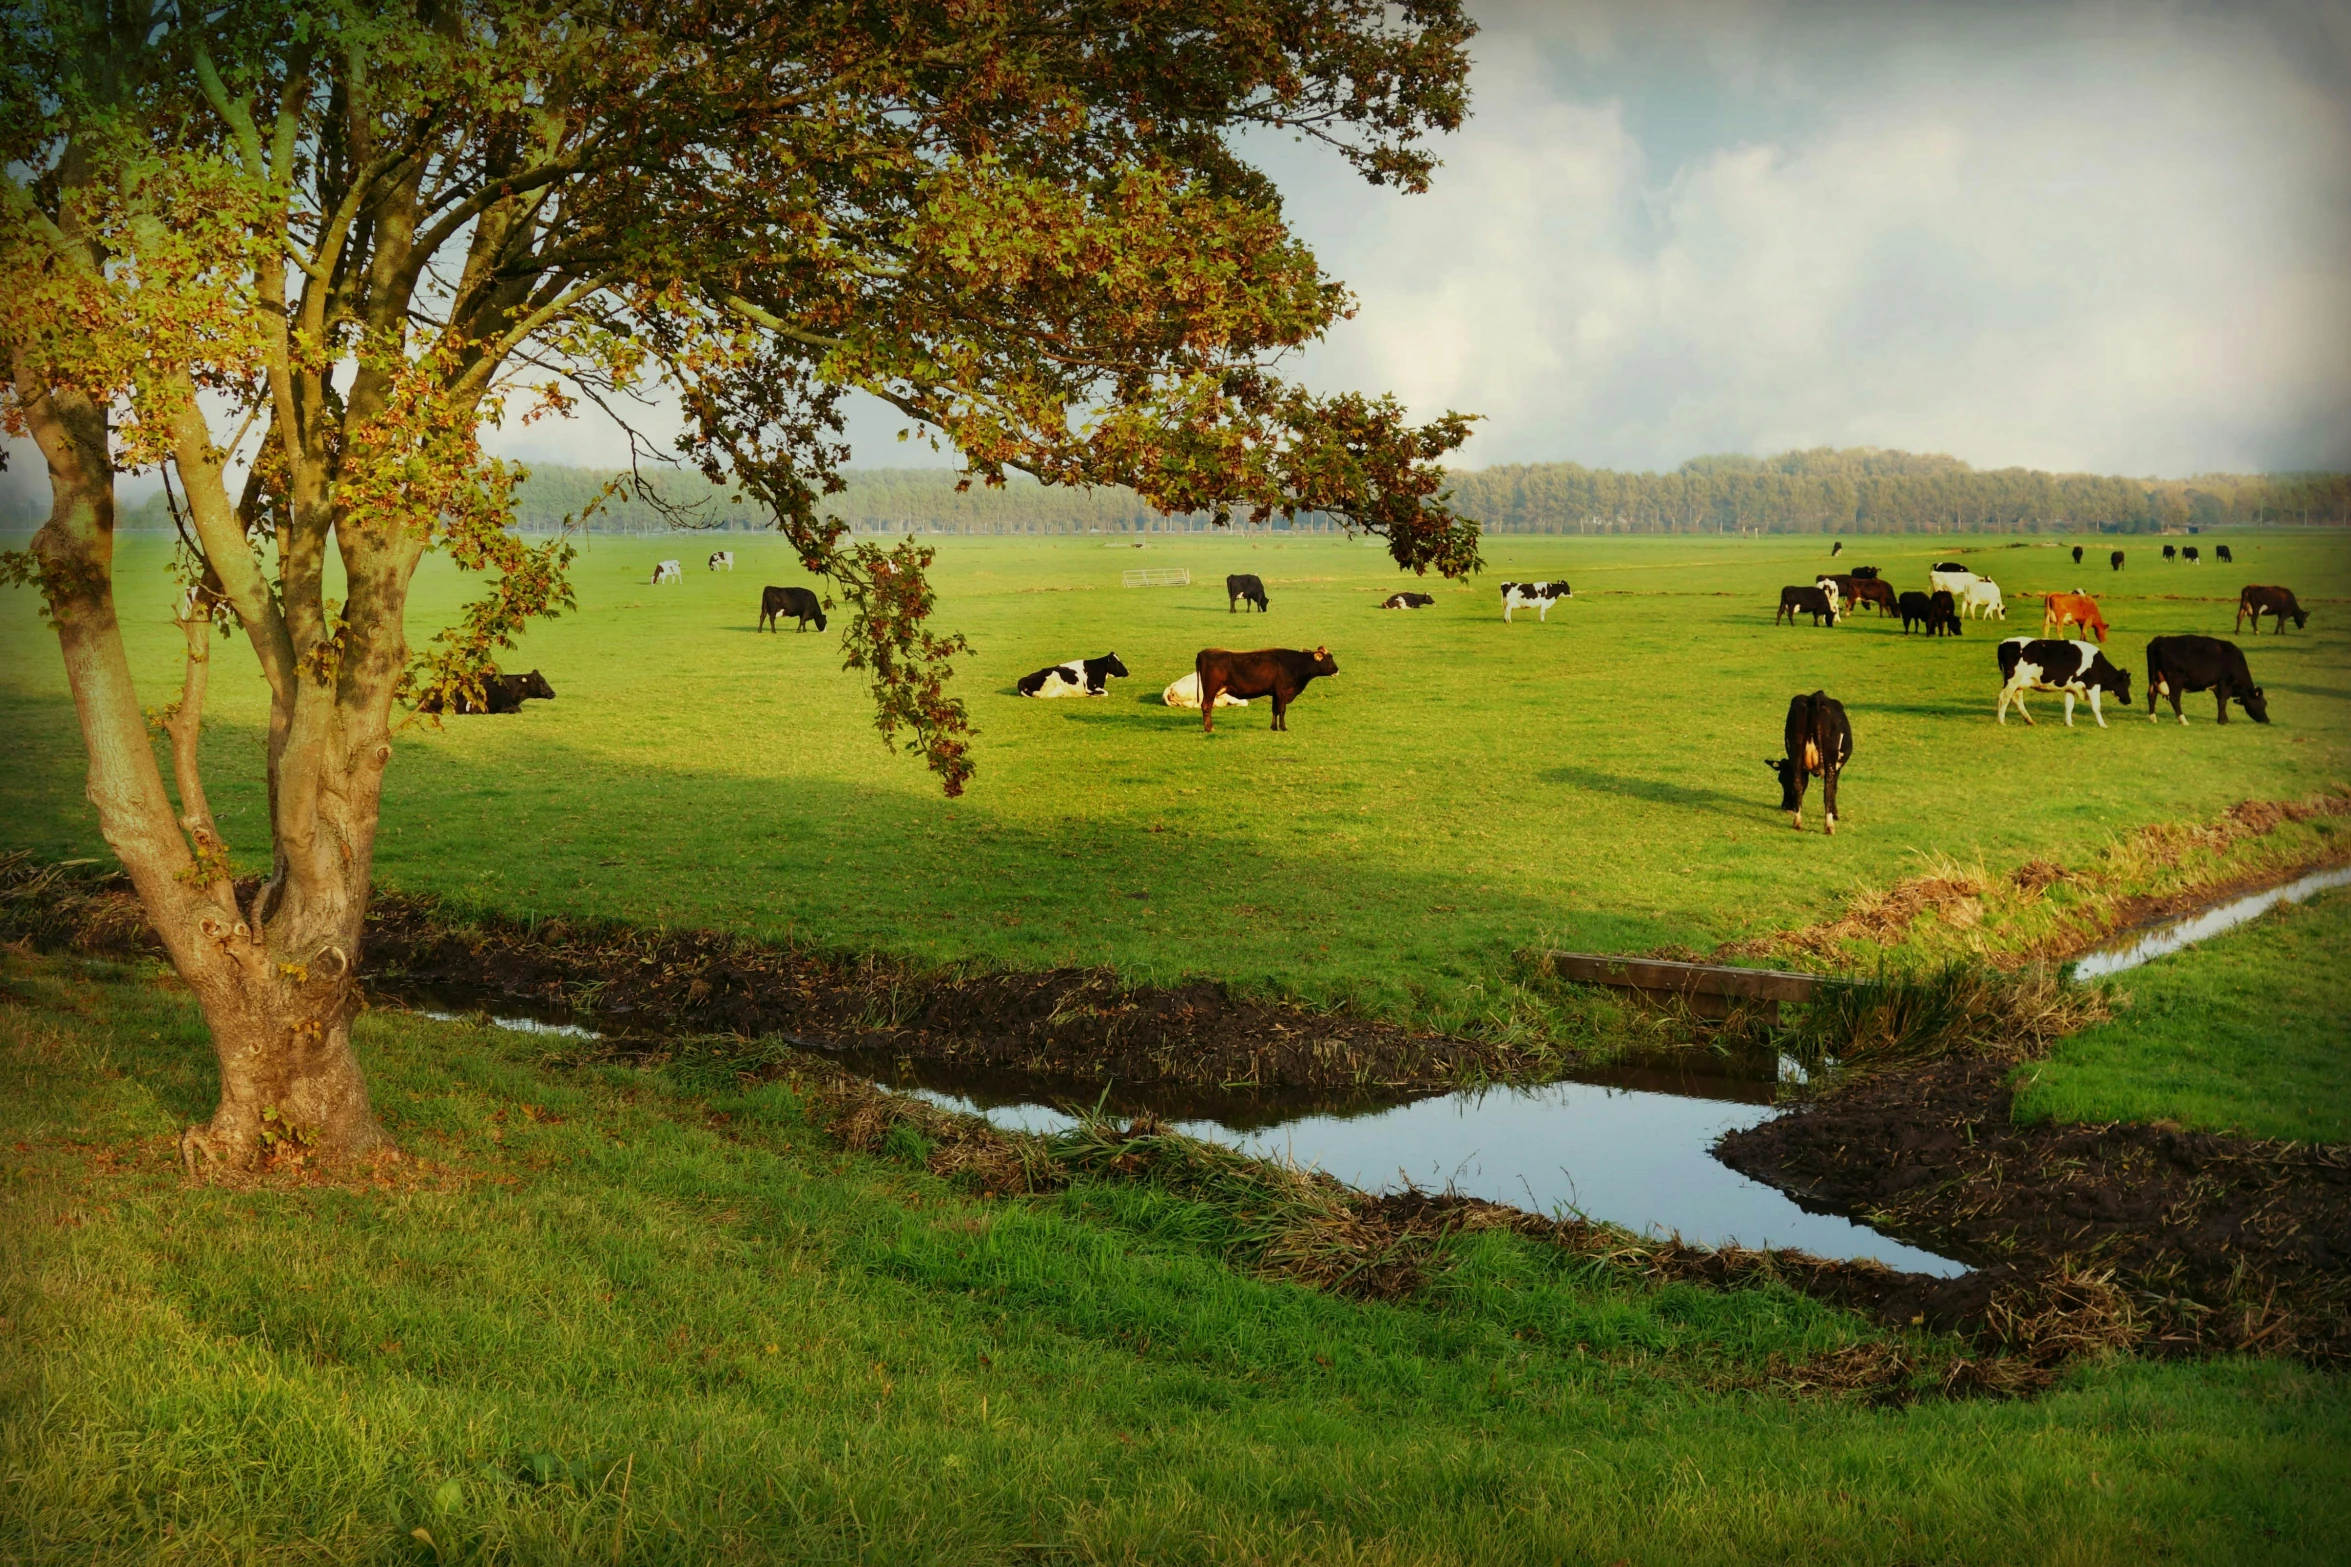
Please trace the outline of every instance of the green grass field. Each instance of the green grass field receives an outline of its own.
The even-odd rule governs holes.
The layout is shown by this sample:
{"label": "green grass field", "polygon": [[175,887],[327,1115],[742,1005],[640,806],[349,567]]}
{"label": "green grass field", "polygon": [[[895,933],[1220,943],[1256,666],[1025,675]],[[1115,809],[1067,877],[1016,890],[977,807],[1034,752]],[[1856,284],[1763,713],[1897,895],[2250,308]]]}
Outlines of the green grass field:
{"label": "green grass field", "polygon": [[2131,1002],[2115,1019],[2072,1036],[2022,1074],[2031,1084],[2017,1098],[2018,1119],[2172,1121],[2191,1127],[2333,1143],[2351,1142],[2351,893],[2337,890],[2302,905],[2284,906],[2245,927],[2118,977]]}
{"label": "green grass field", "polygon": [[1861,1321],[1773,1286],[1724,1293],[1642,1281],[1496,1232],[1457,1238],[1444,1286],[1390,1305],[1355,1302],[1240,1272],[1221,1259],[1241,1215],[1137,1183],[1084,1183],[1048,1198],[985,1202],[899,1162],[841,1154],[780,1087],[704,1101],[639,1071],[552,1069],[518,1036],[371,1013],[357,1033],[379,1106],[413,1159],[377,1186],[182,1187],[172,1138],[211,1102],[210,1066],[193,1006],[152,969],[0,954],[0,1361],[0,1561],[1196,1562],[1442,1563],[1786,1561],[2118,1564],[2336,1561],[2351,1520],[2351,1383],[2280,1361],[2083,1363],[2041,1399],[1894,1407],[1729,1388],[1773,1363],[1875,1337]]}
{"label": "green grass field", "polygon": [[[942,541],[941,616],[976,645],[960,682],[981,732],[971,794],[949,803],[913,762],[884,752],[833,636],[754,633],[760,585],[804,580],[775,544],[733,536],[738,572],[706,573],[707,538],[596,539],[577,565],[582,610],[533,632],[517,667],[542,667],[561,696],[515,717],[460,719],[404,739],[389,784],[378,871],[388,883],[499,907],[794,933],[840,947],[1029,966],[1110,963],[1137,980],[1202,973],[1447,1021],[1469,1016],[1509,979],[1511,952],[1535,941],[1609,950],[1694,946],[1800,924],[1948,854],[1998,870],[2032,856],[2077,863],[2138,823],[2209,816],[2239,799],[2302,797],[2351,773],[2351,538],[2268,534],[2236,539],[2233,568],[2166,566],[2139,540],[2124,574],[2073,566],[2058,548],[1999,539],[1893,538],[1849,547],[1839,564],[1876,563],[1901,588],[1951,554],[1993,575],[2015,606],[2006,625],[1931,642],[1867,615],[1834,630],[1772,625],[1778,587],[1829,564],[1824,540],[1490,538],[1487,573],[1467,585],[1408,581],[1371,545],[1325,538],[1168,538],[1140,551],[1089,538]],[[2127,721],[2066,731],[2044,698],[2040,728],[1993,724],[1998,634],[2039,630],[2031,592],[2082,584],[2101,594],[2135,682],[2150,633],[2226,632],[2241,581],[2286,582],[2316,609],[2308,630],[2263,638],[2251,658],[2273,701],[2274,724]],[[56,854],[104,853],[80,789],[80,748],[53,643],[20,588],[0,595],[0,842]],[[1212,740],[1157,696],[1202,646],[1330,645],[1342,671],[1303,696],[1287,735],[1268,734],[1265,704],[1231,713]],[[1821,686],[1846,702],[1858,734],[1838,838],[1790,832],[1768,773],[1788,696]],[[248,864],[263,854],[259,680],[240,644],[217,663],[209,754],[215,807]],[[158,705],[173,695],[178,670],[161,542],[126,539],[119,589],[136,665]],[[1043,664],[1113,649],[1135,673],[1101,701],[1030,702],[1010,694],[1014,678]],[[1499,621],[1497,582],[1564,575],[1577,591],[1545,624]],[[412,638],[421,643],[471,585],[436,559],[419,579]],[[1236,569],[1268,580],[1271,614],[1228,615],[1221,578]],[[1189,566],[1191,589],[1121,589],[1121,569]],[[1408,584],[1437,594],[1432,610],[1381,613],[1378,598]],[[687,559],[683,585],[647,587],[653,560]]]}

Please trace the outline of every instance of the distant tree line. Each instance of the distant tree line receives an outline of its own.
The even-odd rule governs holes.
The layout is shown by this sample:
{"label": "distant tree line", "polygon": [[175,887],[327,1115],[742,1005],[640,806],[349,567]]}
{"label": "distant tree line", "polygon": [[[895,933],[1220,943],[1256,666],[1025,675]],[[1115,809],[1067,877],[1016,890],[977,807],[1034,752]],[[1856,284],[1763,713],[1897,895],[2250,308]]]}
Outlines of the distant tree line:
{"label": "distant tree line", "polygon": [[[1450,480],[1455,508],[1494,533],[1592,534],[1683,533],[2153,532],[2168,528],[2351,525],[2351,474],[2327,472],[2262,475],[2206,474],[2179,481],[1972,467],[1956,458],[1872,449],[1821,449],[1770,457],[1714,456],[1696,458],[1667,473],[1598,470],[1571,463],[1508,465],[1454,473]],[[848,489],[825,506],[860,532],[940,532],[965,535],[1190,532],[1208,527],[1203,516],[1162,516],[1130,490],[1048,488],[1016,475],[1003,489],[957,488],[956,474],[944,469],[847,470]],[[606,499],[586,523],[591,532],[661,534],[680,522],[717,531],[762,531],[768,520],[730,491],[690,473],[661,472],[650,479],[658,504],[624,487]],[[534,464],[518,492],[518,516],[526,532],[552,531],[583,512],[614,477],[608,470]],[[121,525],[135,530],[172,528],[161,493],[126,511]],[[1291,525],[1295,531],[1328,531],[1329,520],[1309,517]]]}

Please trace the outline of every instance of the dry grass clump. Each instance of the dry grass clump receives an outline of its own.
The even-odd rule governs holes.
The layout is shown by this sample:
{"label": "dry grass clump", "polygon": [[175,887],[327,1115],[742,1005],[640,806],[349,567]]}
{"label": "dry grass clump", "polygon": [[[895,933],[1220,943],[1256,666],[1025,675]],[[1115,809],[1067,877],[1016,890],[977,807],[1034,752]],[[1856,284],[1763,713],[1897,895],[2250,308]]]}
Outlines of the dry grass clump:
{"label": "dry grass clump", "polygon": [[2010,971],[1956,958],[1920,972],[1882,965],[1874,975],[1845,984],[1821,986],[1793,1026],[1794,1039],[1806,1054],[1861,1068],[1962,1054],[2021,1062],[2042,1055],[2055,1040],[2111,1016],[2111,999],[2104,990],[2067,985],[2054,967],[2036,962]]}
{"label": "dry grass clump", "polygon": [[2061,1257],[2050,1268],[1993,1292],[1984,1310],[1984,1337],[2036,1365],[2052,1366],[2077,1357],[2105,1355],[2134,1349],[2149,1335],[2149,1323],[2117,1281],[2114,1268],[2096,1269],[2071,1257]]}
{"label": "dry grass clump", "polygon": [[100,862],[88,858],[47,863],[22,850],[0,853],[0,939],[29,942],[37,947],[121,956],[157,947],[144,912],[123,873],[93,871]]}

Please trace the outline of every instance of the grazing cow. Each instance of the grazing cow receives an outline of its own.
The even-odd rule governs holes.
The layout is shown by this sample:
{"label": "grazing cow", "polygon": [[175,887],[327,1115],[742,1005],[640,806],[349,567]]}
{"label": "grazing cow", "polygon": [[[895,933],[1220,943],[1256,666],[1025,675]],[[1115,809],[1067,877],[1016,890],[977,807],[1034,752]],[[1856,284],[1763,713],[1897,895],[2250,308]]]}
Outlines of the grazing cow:
{"label": "grazing cow", "polygon": [[2276,618],[2278,633],[2282,635],[2286,618],[2291,615],[2298,630],[2306,626],[2308,617],[2291,591],[2281,586],[2248,586],[2242,588],[2238,607],[2236,629],[2241,630],[2247,616],[2251,616],[2254,632],[2258,636],[2259,619],[2266,613]]}
{"label": "grazing cow", "polygon": [[2078,641],[2015,637],[2002,640],[1997,649],[2003,684],[1997,715],[2002,724],[2011,702],[2029,725],[2033,724],[2023,699],[2027,690],[2063,692],[2067,727],[2072,727],[2076,697],[2087,697],[2099,727],[2105,728],[2100,699],[2110,692],[2126,707],[2131,700],[2129,674],[2110,663],[2097,645]]}
{"label": "grazing cow", "polygon": [[1989,578],[1978,576],[1968,586],[1961,600],[1962,611],[1971,616],[2005,619],[2005,606],[1999,586]]}
{"label": "grazing cow", "polygon": [[2170,544],[2162,545],[2162,558],[2168,561],[2175,560],[2177,556],[2177,550],[2175,546]]}
{"label": "grazing cow", "polygon": [[1897,612],[1898,600],[1891,585],[1881,580],[1857,578],[1851,582],[1847,597],[1851,606],[1867,603],[1875,604],[1881,617]]}
{"label": "grazing cow", "polygon": [[1256,574],[1234,574],[1227,577],[1228,612],[1234,612],[1240,603],[1245,601],[1251,604],[1260,612],[1268,612],[1268,601],[1262,580]]}
{"label": "grazing cow", "polygon": [[535,669],[523,675],[507,675],[491,670],[484,673],[479,700],[460,694],[454,707],[446,707],[438,696],[429,696],[417,704],[415,711],[422,713],[450,712],[461,715],[519,713],[523,701],[530,699],[553,700],[555,693],[540,671]]}
{"label": "grazing cow", "polygon": [[1414,609],[1431,606],[1435,601],[1432,595],[1408,591],[1394,594],[1387,598],[1380,607],[1389,610]]}
{"label": "grazing cow", "polygon": [[812,619],[820,633],[826,629],[827,621],[821,602],[811,590],[801,587],[782,587],[769,585],[762,590],[760,630],[780,631],[780,617],[785,614],[793,615],[797,622],[796,631],[804,631]]}
{"label": "grazing cow", "polygon": [[1242,652],[1205,648],[1196,655],[1195,674],[1203,705],[1203,732],[1213,732],[1213,711],[1226,693],[1242,697],[1271,696],[1273,704],[1271,730],[1287,732],[1286,709],[1315,677],[1336,675],[1339,668],[1325,647],[1319,646],[1311,652],[1288,649],[1270,649]]}
{"label": "grazing cow", "polygon": [[1838,611],[1834,587],[1805,587],[1790,585],[1783,587],[1778,610],[1775,614],[1775,626],[1783,616],[1793,626],[1796,613],[1809,613],[1814,626],[1820,625],[1824,616],[1831,627],[1836,624]]}
{"label": "grazing cow", "polygon": [[2077,545],[2072,547],[2071,554],[2072,560],[2077,566],[2082,563],[2084,556],[2083,546]]}
{"label": "grazing cow", "polygon": [[2256,723],[2269,723],[2264,691],[2252,681],[2243,651],[2230,641],[2199,635],[2178,635],[2153,637],[2146,649],[2149,719],[2156,722],[2158,699],[2167,696],[2181,725],[2188,723],[2180,706],[2185,693],[2210,689],[2216,694],[2219,724],[2228,723],[2228,705],[2233,696]]}
{"label": "grazing cow", "polygon": [[657,586],[665,582],[682,582],[682,568],[680,560],[672,559],[657,563],[652,573],[651,584]]}
{"label": "grazing cow", "polygon": [[2044,637],[2060,633],[2069,625],[2076,625],[2092,634],[2101,645],[2105,641],[2108,628],[2094,599],[2080,592],[2054,592],[2044,595]]}
{"label": "grazing cow", "polygon": [[1791,812],[1793,827],[1802,830],[1802,802],[1811,777],[1818,776],[1823,780],[1826,833],[1833,836],[1836,829],[1838,775],[1853,751],[1852,731],[1841,703],[1817,691],[1791,698],[1784,729],[1786,756],[1780,759],[1766,758],[1766,764],[1779,778],[1782,789],[1782,809]]}
{"label": "grazing cow", "polygon": [[2198,547],[2191,545],[2185,547],[2182,552],[2184,562],[2191,565],[2199,564],[2201,559]]}
{"label": "grazing cow", "polygon": [[1833,558],[1841,554],[1843,546],[1841,540],[1833,542],[1831,553]]}
{"label": "grazing cow", "polygon": [[1868,566],[1857,566],[1852,569],[1849,575],[1856,581],[1878,580],[1880,573],[1879,568],[1873,565]]}
{"label": "grazing cow", "polygon": [[[1172,708],[1197,709],[1201,706],[1199,678],[1196,672],[1188,672],[1165,688],[1162,697],[1164,705]],[[1220,693],[1215,702],[1219,708],[1250,705],[1247,699],[1233,695],[1229,691]]]}
{"label": "grazing cow", "polygon": [[1930,596],[1923,592],[1909,591],[1900,594],[1897,607],[1903,621],[1904,634],[1909,634],[1915,625],[1932,629],[1933,623]]}
{"label": "grazing cow", "polygon": [[1053,698],[1075,696],[1099,697],[1106,695],[1107,681],[1111,677],[1125,678],[1130,673],[1113,652],[1097,659],[1075,660],[1036,671],[1015,683],[1018,694],[1025,697]]}
{"label": "grazing cow", "polygon": [[1930,595],[1927,629],[1928,635],[1947,635],[1955,637],[1962,635],[1957,602],[1949,590],[1937,590]]}
{"label": "grazing cow", "polygon": [[2220,544],[2215,547],[2215,558],[2220,563],[2233,563],[2233,556],[2230,545]]}
{"label": "grazing cow", "polygon": [[1537,609],[1539,622],[1547,623],[1548,609],[1558,600],[1572,598],[1571,586],[1564,580],[1530,582],[1505,582],[1499,585],[1504,618],[1508,624],[1516,607],[1533,607]]}
{"label": "grazing cow", "polygon": [[1969,586],[1979,579],[1975,573],[1965,568],[1947,565],[1937,565],[1930,570],[1929,591],[1950,591],[1956,601],[1964,602]]}
{"label": "grazing cow", "polygon": [[731,573],[734,569],[735,559],[732,550],[720,550],[712,553],[708,559],[708,569],[713,572],[723,569]]}
{"label": "grazing cow", "polygon": [[2124,568],[2126,552],[2118,549],[2111,552],[2110,557],[2110,569],[2117,572]]}

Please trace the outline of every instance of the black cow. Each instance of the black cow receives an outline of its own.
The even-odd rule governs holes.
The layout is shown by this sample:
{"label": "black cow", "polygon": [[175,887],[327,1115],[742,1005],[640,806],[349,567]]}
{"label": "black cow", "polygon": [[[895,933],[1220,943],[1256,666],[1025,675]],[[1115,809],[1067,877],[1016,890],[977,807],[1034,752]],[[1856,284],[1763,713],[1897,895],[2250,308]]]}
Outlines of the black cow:
{"label": "black cow", "polygon": [[2216,694],[2219,724],[2228,723],[2228,705],[2233,696],[2257,724],[2270,722],[2263,689],[2253,683],[2244,653],[2232,642],[2202,635],[2175,635],[2154,637],[2145,649],[2150,721],[2157,721],[2158,698],[2168,697],[2181,724],[2187,723],[2181,708],[2182,696],[2192,691],[2211,690]]}
{"label": "black cow", "polygon": [[1783,616],[1793,626],[1796,613],[1810,613],[1814,627],[1820,625],[1824,616],[1829,626],[1837,623],[1837,610],[1828,590],[1818,586],[1804,587],[1791,585],[1783,587],[1778,610],[1775,614],[1775,626]]}
{"label": "black cow", "polygon": [[2175,560],[2177,556],[2177,550],[2175,546],[2170,544],[2164,544],[2161,549],[2162,558],[2168,561]]}
{"label": "black cow", "polygon": [[763,592],[761,606],[761,630],[780,631],[780,617],[788,613],[796,618],[798,631],[804,631],[812,618],[820,632],[826,629],[827,621],[821,603],[811,590],[800,587],[765,586]]}
{"label": "black cow", "polygon": [[2215,558],[2220,563],[2233,563],[2233,556],[2230,546],[2223,543],[2215,546]]}
{"label": "black cow", "polygon": [[2077,545],[2072,547],[2071,556],[2073,563],[2077,565],[2082,563],[2084,556],[2084,550],[2082,546]]}
{"label": "black cow", "polygon": [[2200,563],[2200,553],[2197,546],[2190,545],[2185,547],[2182,553],[2185,562],[2192,565]]}
{"label": "black cow", "polygon": [[1907,591],[1900,594],[1898,600],[1898,611],[1903,621],[1904,634],[1909,634],[1915,626],[1931,629],[1933,624],[1931,617],[1931,601],[1925,592]]}
{"label": "black cow", "polygon": [[1782,789],[1782,809],[1791,812],[1793,827],[1802,830],[1802,802],[1812,776],[1823,779],[1826,832],[1832,836],[1836,829],[1838,776],[1853,751],[1852,731],[1842,704],[1819,691],[1792,698],[1786,715],[1784,734],[1786,757],[1779,759],[1766,758],[1766,764],[1779,778]]}
{"label": "black cow", "polygon": [[1996,649],[2003,682],[1997,716],[2004,725],[2006,712],[2012,701],[2029,726],[2033,723],[2023,701],[2027,690],[2063,692],[2067,726],[2072,727],[2076,698],[2087,697],[2099,727],[2107,727],[2102,715],[2101,696],[2112,693],[2123,706],[2130,703],[2130,675],[2112,664],[2095,643],[2039,638],[2014,637],[2003,640]]}
{"label": "black cow", "polygon": [[1015,683],[1018,694],[1025,697],[1105,696],[1108,678],[1126,678],[1130,673],[1113,652],[1100,658],[1070,661],[1033,672]]}
{"label": "black cow", "polygon": [[1935,563],[1930,569],[1933,572],[1956,572],[1968,570],[1961,563],[1953,562]]}
{"label": "black cow", "polygon": [[1268,612],[1268,600],[1262,580],[1256,574],[1234,574],[1227,577],[1228,612],[1236,611],[1239,603],[1246,601],[1251,604],[1260,612]]}
{"label": "black cow", "polygon": [[2298,604],[2294,594],[2283,586],[2248,586],[2242,588],[2237,613],[2236,629],[2241,630],[2247,616],[2251,616],[2254,632],[2257,636],[2259,621],[2264,613],[2276,617],[2278,634],[2282,634],[2286,617],[2291,616],[2299,630],[2306,626],[2308,617]]}
{"label": "black cow", "polygon": [[522,702],[531,699],[553,700],[556,694],[539,670],[535,669],[523,675],[504,675],[493,670],[484,673],[479,700],[459,695],[455,707],[445,707],[437,697],[427,696],[414,710],[421,713],[451,712],[462,715],[519,713]]}
{"label": "black cow", "polygon": [[1382,603],[1381,608],[1393,610],[1400,609],[1414,609],[1431,606],[1435,601],[1432,595],[1408,591],[1393,594]]}
{"label": "black cow", "polygon": [[1246,699],[1270,695],[1273,702],[1271,730],[1286,731],[1286,709],[1315,677],[1336,675],[1338,667],[1325,646],[1309,652],[1289,649],[1270,649],[1242,652],[1205,648],[1196,655],[1195,672],[1200,694],[1204,732],[1213,732],[1213,715],[1220,695],[1227,694]]}
{"label": "black cow", "polygon": [[1849,574],[1854,579],[1858,581],[1878,580],[1880,573],[1876,566],[1855,566]]}
{"label": "black cow", "polygon": [[1833,542],[1831,553],[1833,558],[1841,554],[1843,546],[1841,540]]}
{"label": "black cow", "polygon": [[1936,590],[1930,595],[1926,629],[1928,635],[1947,635],[1956,637],[1961,635],[1960,617],[1956,597],[1949,590]]}
{"label": "black cow", "polygon": [[2124,568],[2125,560],[2125,551],[2117,549],[2110,553],[2110,569],[2117,572]]}

